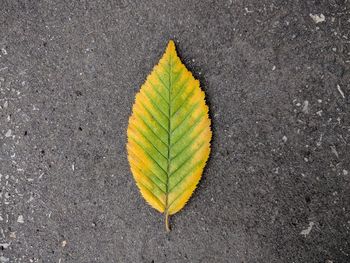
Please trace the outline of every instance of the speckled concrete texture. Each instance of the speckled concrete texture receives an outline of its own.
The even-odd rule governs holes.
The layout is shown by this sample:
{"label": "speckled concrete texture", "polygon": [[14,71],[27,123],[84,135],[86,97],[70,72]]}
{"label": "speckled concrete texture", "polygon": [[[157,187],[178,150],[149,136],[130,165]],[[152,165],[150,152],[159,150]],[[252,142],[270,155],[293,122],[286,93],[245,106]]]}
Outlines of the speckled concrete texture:
{"label": "speckled concrete texture", "polygon": [[[141,262],[154,263],[211,262],[256,263],[350,263],[350,3],[346,0],[300,0],[286,1],[270,0],[184,1],[129,1],[125,0],[105,1],[0,0],[0,262],[87,263]],[[125,150],[127,124],[135,94],[163,52],[169,38],[175,40],[181,58],[199,80],[207,96],[213,128],[212,153],[199,186],[190,202],[181,212],[171,218],[172,232],[165,234],[163,217],[148,206],[140,196],[130,173]]]}

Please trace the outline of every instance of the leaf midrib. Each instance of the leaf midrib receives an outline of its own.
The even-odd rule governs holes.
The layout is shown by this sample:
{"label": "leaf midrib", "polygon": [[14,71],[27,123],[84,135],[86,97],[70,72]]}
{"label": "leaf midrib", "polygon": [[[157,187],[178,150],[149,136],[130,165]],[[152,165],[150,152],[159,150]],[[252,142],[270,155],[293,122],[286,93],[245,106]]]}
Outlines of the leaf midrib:
{"label": "leaf midrib", "polygon": [[169,207],[168,206],[169,186],[169,179],[170,165],[171,157],[170,159],[171,153],[170,155],[171,149],[171,103],[172,105],[171,100],[172,87],[171,78],[172,68],[171,59],[171,54],[169,54],[169,58],[168,63],[169,67],[168,76],[169,85],[168,92],[168,99],[169,103],[168,108],[168,147],[167,166],[167,172],[166,185],[166,189],[165,212],[166,216],[168,215],[168,211]]}

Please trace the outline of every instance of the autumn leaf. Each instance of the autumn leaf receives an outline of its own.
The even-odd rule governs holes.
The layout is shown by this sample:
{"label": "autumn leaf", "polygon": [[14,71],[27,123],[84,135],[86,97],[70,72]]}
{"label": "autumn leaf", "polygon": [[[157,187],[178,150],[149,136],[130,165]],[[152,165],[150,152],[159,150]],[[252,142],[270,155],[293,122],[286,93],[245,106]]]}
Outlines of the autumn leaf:
{"label": "autumn leaf", "polygon": [[136,96],[131,115],[127,132],[128,141],[127,146],[128,158],[133,176],[140,191],[145,200],[154,208],[165,215],[166,230],[170,231],[168,216],[176,213],[183,208],[197,186],[210,153],[210,142],[212,134],[210,128],[210,120],[208,116],[208,108],[205,102],[205,95],[200,86],[199,81],[194,78],[181,61],[177,54],[174,42],[169,40],[165,53],[149,75]]}

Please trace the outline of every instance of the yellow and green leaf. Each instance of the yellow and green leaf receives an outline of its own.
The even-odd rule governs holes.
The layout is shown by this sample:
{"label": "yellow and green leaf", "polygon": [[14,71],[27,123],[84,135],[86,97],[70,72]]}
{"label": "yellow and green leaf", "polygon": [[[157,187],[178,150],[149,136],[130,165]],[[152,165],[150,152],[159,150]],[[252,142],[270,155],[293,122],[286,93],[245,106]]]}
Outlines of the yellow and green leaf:
{"label": "yellow and green leaf", "polygon": [[128,140],[127,144],[128,158],[133,176],[140,191],[145,200],[154,208],[165,215],[166,228],[169,232],[168,217],[182,209],[191,196],[199,181],[210,153],[210,142],[211,138],[210,121],[208,114],[208,108],[205,102],[205,94],[201,89],[199,83],[187,69],[178,57],[173,40],[169,42],[164,54],[136,95],[135,101],[129,123],[127,134]]}

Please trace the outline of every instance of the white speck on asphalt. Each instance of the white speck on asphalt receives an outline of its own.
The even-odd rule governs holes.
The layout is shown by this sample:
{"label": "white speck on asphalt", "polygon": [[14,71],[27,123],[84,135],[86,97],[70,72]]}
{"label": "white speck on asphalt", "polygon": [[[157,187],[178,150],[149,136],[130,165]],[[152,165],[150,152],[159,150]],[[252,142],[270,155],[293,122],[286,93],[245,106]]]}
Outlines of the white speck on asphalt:
{"label": "white speck on asphalt", "polygon": [[310,222],[308,227],[300,232],[301,235],[305,235],[303,236],[305,237],[310,234],[311,231],[314,225],[314,222]]}
{"label": "white speck on asphalt", "polygon": [[12,130],[10,129],[6,132],[5,137],[10,137],[12,134]]}
{"label": "white speck on asphalt", "polygon": [[0,243],[0,246],[4,248],[5,249],[7,249],[10,245],[10,243]]}
{"label": "white speck on asphalt", "polygon": [[1,48],[1,52],[5,55],[9,54],[8,53],[6,49],[5,48]]}
{"label": "white speck on asphalt", "polygon": [[23,224],[24,222],[24,220],[23,215],[19,215],[17,221],[19,223]]}
{"label": "white speck on asphalt", "polygon": [[3,263],[9,262],[9,258],[3,257],[5,256],[0,256],[0,262]]}
{"label": "white speck on asphalt", "polygon": [[245,9],[246,13],[253,13],[254,11],[249,10],[246,6],[244,9]]}
{"label": "white speck on asphalt", "polygon": [[303,104],[303,106],[302,111],[306,114],[310,113],[309,112],[309,101],[307,100],[305,100]]}
{"label": "white speck on asphalt", "polygon": [[317,146],[321,146],[322,144],[323,134],[321,134],[319,139],[317,143],[316,144]]}
{"label": "white speck on asphalt", "polygon": [[31,195],[27,201],[27,203],[29,203],[33,201],[34,199],[35,198]]}
{"label": "white speck on asphalt", "polygon": [[335,146],[331,146],[330,149],[331,147],[331,151],[338,159],[339,157],[339,155],[337,151]]}
{"label": "white speck on asphalt", "polygon": [[65,240],[63,240],[61,244],[63,248],[67,245],[67,241]]}
{"label": "white speck on asphalt", "polygon": [[337,84],[337,89],[343,98],[345,99],[345,97],[344,93],[341,88],[340,85]]}
{"label": "white speck on asphalt", "polygon": [[310,16],[316,24],[323,22],[326,20],[325,16],[322,14],[310,14],[312,13],[309,14]]}

